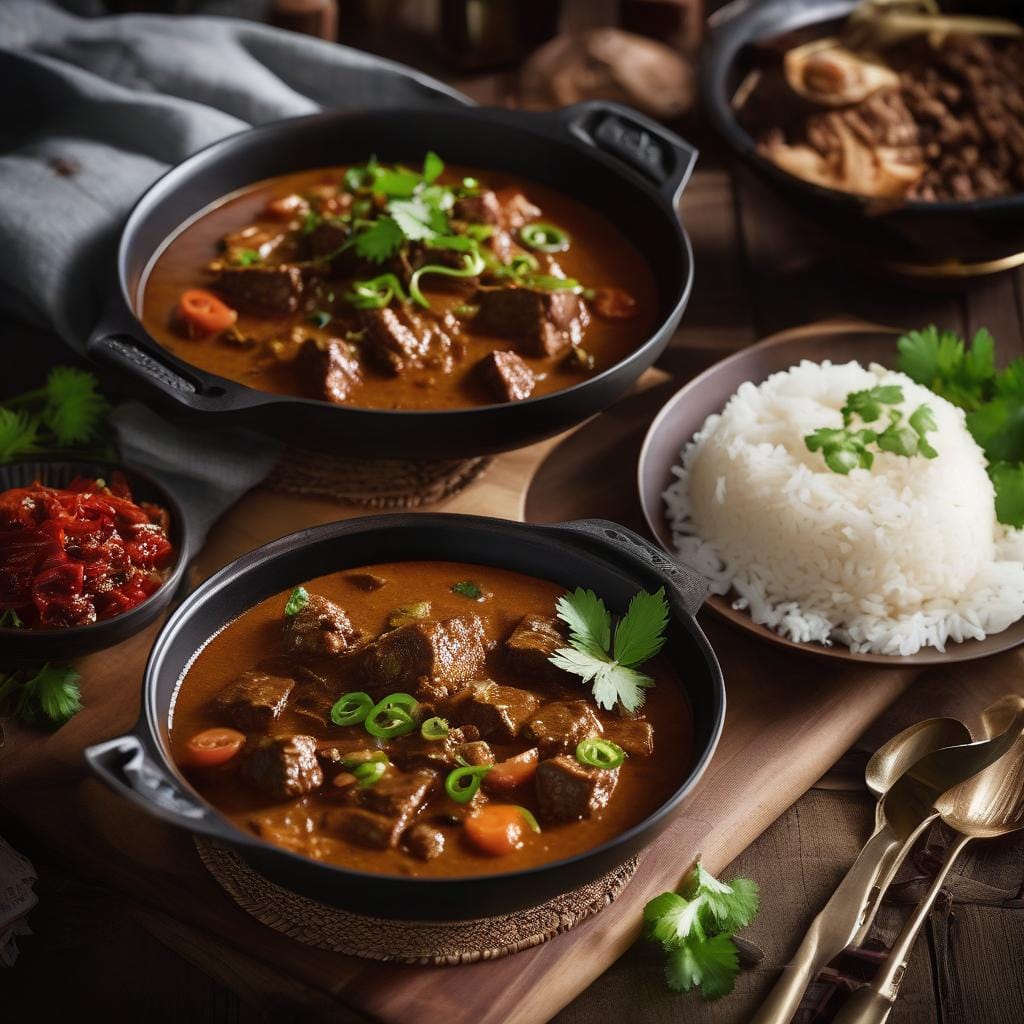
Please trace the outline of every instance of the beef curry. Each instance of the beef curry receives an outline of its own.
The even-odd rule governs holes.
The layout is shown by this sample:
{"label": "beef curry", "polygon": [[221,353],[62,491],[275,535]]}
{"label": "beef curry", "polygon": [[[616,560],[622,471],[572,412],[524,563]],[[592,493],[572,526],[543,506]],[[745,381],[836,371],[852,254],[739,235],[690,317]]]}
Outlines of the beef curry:
{"label": "beef curry", "polygon": [[602,215],[549,188],[505,174],[444,165],[432,152],[419,170],[378,164],[312,170],[269,179],[222,199],[184,225],[162,248],[146,273],[139,296],[142,320],[150,335],[185,362],[260,390],[377,409],[445,409],[513,402],[567,388],[621,361],[651,334],[657,317],[657,295],[652,273],[639,251]]}
{"label": "beef curry", "polygon": [[240,828],[294,852],[352,869],[391,874],[452,877],[514,871],[579,854],[620,834],[649,816],[680,786],[692,764],[692,718],[682,687],[662,654],[643,667],[653,681],[641,716],[600,709],[584,681],[550,663],[550,655],[567,644],[567,630],[554,611],[564,587],[497,568],[457,563],[385,563],[337,573],[260,602],[214,637],[190,666],[174,701],[170,739],[173,757],[199,792]]}

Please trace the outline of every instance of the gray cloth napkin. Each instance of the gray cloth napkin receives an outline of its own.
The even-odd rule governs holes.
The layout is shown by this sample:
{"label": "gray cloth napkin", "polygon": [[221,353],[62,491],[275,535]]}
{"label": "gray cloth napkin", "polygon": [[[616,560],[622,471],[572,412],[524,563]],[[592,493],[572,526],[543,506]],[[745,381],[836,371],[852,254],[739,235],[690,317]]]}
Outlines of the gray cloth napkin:
{"label": "gray cloth napkin", "polygon": [[[166,169],[207,144],[254,124],[329,108],[361,110],[401,105],[466,102],[459,93],[410,69],[358,51],[246,21],[216,17],[132,16],[80,18],[42,0],[1,0],[0,5],[0,91],[7,99],[0,145],[0,312],[35,326],[49,328],[80,353],[110,296],[117,232],[135,200]],[[277,451],[271,443],[242,435],[227,438],[193,426],[175,425],[176,435],[150,410],[121,410],[114,421],[126,459],[166,479],[186,508],[206,510],[192,523],[198,541],[221,510],[265,476]]]}

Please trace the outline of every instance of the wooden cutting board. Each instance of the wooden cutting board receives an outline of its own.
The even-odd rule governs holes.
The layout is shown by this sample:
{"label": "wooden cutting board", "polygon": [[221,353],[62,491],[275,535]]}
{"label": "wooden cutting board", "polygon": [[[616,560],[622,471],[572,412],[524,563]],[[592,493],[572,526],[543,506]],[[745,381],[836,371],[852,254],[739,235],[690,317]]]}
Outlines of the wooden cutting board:
{"label": "wooden cutting board", "polygon": [[[57,733],[47,736],[10,723],[0,759],[0,812],[71,867],[191,926],[210,942],[223,943],[364,1016],[395,1024],[432,1024],[444,1020],[499,1024],[542,1024],[604,971],[638,937],[643,903],[661,891],[678,886],[698,855],[713,872],[727,864],[804,792],[915,679],[909,671],[837,667],[793,656],[708,619],[704,624],[721,659],[727,683],[729,708],[723,738],[703,781],[665,833],[645,852],[635,877],[617,902],[582,926],[539,947],[504,959],[449,969],[385,965],[308,948],[263,926],[235,906],[201,866],[189,836],[149,818],[90,777],[81,758],[84,747],[127,731],[137,718],[142,668],[157,625],[114,649],[80,659],[85,709]],[[482,481],[432,511],[467,512],[542,521],[601,515],[640,528],[634,479],[636,458],[647,423],[679,382],[654,373],[637,392],[571,435],[498,458]],[[196,563],[196,575],[206,575],[250,547],[302,527],[356,513],[328,502],[256,491],[245,498],[216,526]]]}

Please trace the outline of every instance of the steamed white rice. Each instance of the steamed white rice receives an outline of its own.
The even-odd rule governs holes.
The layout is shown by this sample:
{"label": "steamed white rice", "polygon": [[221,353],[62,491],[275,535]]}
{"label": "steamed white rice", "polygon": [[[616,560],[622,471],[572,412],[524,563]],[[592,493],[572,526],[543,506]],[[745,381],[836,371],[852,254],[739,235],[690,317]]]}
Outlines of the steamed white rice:
{"label": "steamed white rice", "polygon": [[[1024,615],[1024,535],[996,523],[993,490],[982,451],[968,432],[962,410],[904,376],[877,366],[804,362],[757,385],[744,383],[720,413],[709,416],[672,471],[677,479],[663,494],[679,558],[711,579],[713,593],[735,595],[734,607],[748,610],[754,620],[797,642],[844,643],[855,651],[902,655],[999,632]],[[827,469],[822,454],[808,451],[803,437],[820,427],[841,427],[846,395],[880,384],[899,384],[903,390],[905,415],[925,403],[932,409],[939,428],[927,438],[939,454],[934,460],[877,453],[872,470],[855,469],[846,477]]]}

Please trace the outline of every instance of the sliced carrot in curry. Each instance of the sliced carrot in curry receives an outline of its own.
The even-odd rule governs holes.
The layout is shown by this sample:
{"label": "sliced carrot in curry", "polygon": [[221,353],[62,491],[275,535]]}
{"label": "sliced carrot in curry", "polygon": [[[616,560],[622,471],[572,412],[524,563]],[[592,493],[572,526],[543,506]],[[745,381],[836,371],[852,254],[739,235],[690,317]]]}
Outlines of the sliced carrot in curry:
{"label": "sliced carrot in curry", "polygon": [[235,324],[239,314],[212,293],[203,289],[189,289],[182,294],[178,308],[178,313],[187,324],[204,333],[217,333]]}
{"label": "sliced carrot in curry", "polygon": [[533,748],[494,765],[484,778],[483,783],[485,789],[492,792],[508,792],[532,780],[536,772],[539,761],[539,751]]}
{"label": "sliced carrot in curry", "polygon": [[523,846],[523,835],[527,825],[520,808],[514,805],[494,804],[486,805],[465,819],[464,826],[465,833],[470,842],[482,852],[495,856],[499,856],[511,853]]}

